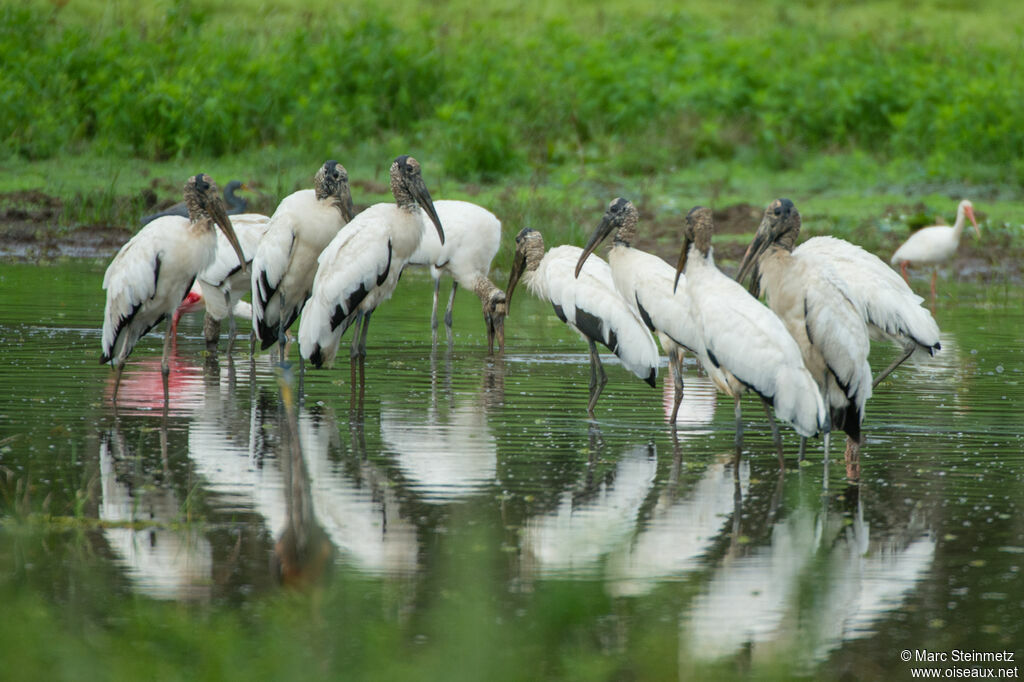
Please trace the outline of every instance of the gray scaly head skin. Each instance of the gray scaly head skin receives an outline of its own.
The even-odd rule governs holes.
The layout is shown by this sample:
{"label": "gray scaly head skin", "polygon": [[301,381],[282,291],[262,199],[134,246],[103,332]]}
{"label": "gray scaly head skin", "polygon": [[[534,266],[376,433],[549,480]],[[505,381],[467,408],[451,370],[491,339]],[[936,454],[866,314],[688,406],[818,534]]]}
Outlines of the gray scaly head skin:
{"label": "gray scaly head skin", "polygon": [[696,206],[689,211],[685,219],[683,232],[684,240],[677,265],[674,286],[674,292],[678,285],[680,275],[684,272],[691,244],[695,246],[702,255],[707,257],[711,248],[711,239],[714,227],[711,209],[701,206]]}
{"label": "gray scaly head skin", "polygon": [[331,199],[346,223],[353,219],[355,212],[351,195],[347,170],[337,161],[329,160],[319,169],[314,179],[314,190],[317,199],[321,201]]}
{"label": "gray scaly head skin", "polygon": [[524,271],[536,270],[544,254],[544,244],[542,234],[531,228],[525,227],[516,235],[516,251],[512,266],[508,285],[506,289],[506,314],[510,313],[510,308],[513,292]]}
{"label": "gray scaly head skin", "polygon": [[776,245],[792,252],[801,227],[801,217],[793,202],[784,198],[779,198],[770,203],[766,210],[753,240],[746,251],[735,280],[742,283],[747,277],[751,276],[749,291],[756,298],[759,294],[760,279],[758,265],[760,258],[771,246]]}
{"label": "gray scaly head skin", "polygon": [[243,272],[247,270],[244,254],[236,234],[230,221],[216,184],[208,174],[198,174],[189,178],[183,189],[184,198],[189,214],[189,220],[193,223],[205,220],[215,223],[223,230],[239,259],[240,267]]}
{"label": "gray scaly head skin", "polygon": [[600,223],[589,239],[577,263],[574,276],[578,277],[587,258],[608,235],[615,231],[615,242],[630,246],[636,237],[636,230],[639,218],[638,212],[634,205],[628,200],[620,197],[613,200],[606,211]]}
{"label": "gray scaly head skin", "polygon": [[420,163],[412,157],[405,154],[396,158],[390,169],[390,180],[392,192],[398,206],[407,210],[414,210],[417,204],[425,211],[436,228],[441,244],[445,244],[445,235],[428,190],[422,178]]}

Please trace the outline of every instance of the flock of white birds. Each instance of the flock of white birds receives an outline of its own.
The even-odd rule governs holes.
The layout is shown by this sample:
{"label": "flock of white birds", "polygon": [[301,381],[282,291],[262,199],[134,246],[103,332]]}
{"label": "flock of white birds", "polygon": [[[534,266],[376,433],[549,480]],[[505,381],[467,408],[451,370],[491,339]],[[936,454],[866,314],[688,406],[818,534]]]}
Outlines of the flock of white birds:
{"label": "flock of white birds", "polygon": [[[504,323],[516,285],[520,280],[588,343],[591,368],[588,412],[591,417],[607,379],[596,344],[610,349],[628,371],[654,386],[660,360],[655,335],[667,355],[674,388],[673,425],[683,394],[683,351],[694,354],[718,390],[734,398],[737,451],[742,446],[741,396],[749,390],[762,399],[782,464],[781,440],[773,413],[801,435],[801,458],[807,438],[823,434],[827,461],[829,432],[837,428],[847,435],[847,473],[856,478],[864,408],[874,386],[913,353],[935,354],[940,348],[938,327],[922,299],[909,288],[908,263],[936,265],[952,256],[968,219],[978,229],[970,201],[960,202],[955,225],[920,229],[892,255],[903,276],[860,247],[832,237],[816,237],[796,246],[801,223],[799,212],[789,199],[776,199],[768,207],[734,281],[714,264],[712,211],[697,206],[685,217],[683,246],[676,266],[634,247],[639,219],[637,208],[623,197],[613,200],[585,247],[562,245],[546,250],[540,231],[520,230],[506,294],[488,278],[501,238],[501,222],[489,210],[465,201],[433,201],[414,157],[400,155],[389,168],[393,199],[355,213],[346,169],[336,161],[326,161],[315,175],[314,186],[283,198],[272,216],[228,212],[212,178],[200,173],[185,183],[183,215],[158,215],[119,250],[102,282],[107,294],[100,360],[115,367],[114,402],[124,363],[139,338],[167,318],[162,367],[166,399],[169,351],[180,314],[205,306],[204,332],[209,350],[216,351],[221,321],[229,320],[231,353],[237,316],[252,318],[251,351],[279,346],[282,362],[286,355],[287,331],[298,320],[300,367],[333,363],[342,335],[352,326],[350,358],[362,362],[372,312],[393,294],[406,265],[429,266],[434,287],[431,329],[437,340],[440,277],[446,273],[454,280],[444,319],[450,335],[455,291],[460,285],[479,296],[491,351],[504,348]],[[896,341],[902,354],[873,379],[868,359],[871,338]],[[592,253],[611,234],[615,234],[607,262]],[[251,306],[241,299],[251,292]]]}

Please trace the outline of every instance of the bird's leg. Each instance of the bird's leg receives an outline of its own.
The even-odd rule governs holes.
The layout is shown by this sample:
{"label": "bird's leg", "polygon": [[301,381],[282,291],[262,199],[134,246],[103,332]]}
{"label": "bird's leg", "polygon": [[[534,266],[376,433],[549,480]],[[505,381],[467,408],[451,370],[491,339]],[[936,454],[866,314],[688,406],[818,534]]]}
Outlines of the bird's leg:
{"label": "bird's leg", "polygon": [[673,378],[674,386],[674,401],[671,419],[671,423],[675,425],[679,408],[684,395],[684,387],[682,375],[683,367],[683,356],[681,350],[674,348],[669,354],[669,368]]}
{"label": "bird's leg", "polygon": [[901,261],[900,265],[900,269],[903,277],[908,286],[910,286],[909,276],[907,270],[908,261]]}
{"label": "bird's leg", "polygon": [[433,345],[437,343],[438,316],[437,318],[440,281],[440,277],[436,277],[433,282],[433,298],[431,319],[432,341]]}
{"label": "bird's leg", "polygon": [[742,446],[743,425],[742,420],[741,401],[738,395],[734,400],[734,410],[736,423],[735,428],[735,444],[737,455],[741,452]]}
{"label": "bird's leg", "polygon": [[898,357],[895,361],[878,375],[873,382],[872,387],[873,389],[894,370],[905,361],[907,360],[914,351],[916,345],[913,341],[909,341],[904,347],[904,351],[902,355]]}
{"label": "bird's leg", "polygon": [[591,395],[588,406],[588,414],[591,418],[595,418],[594,411],[595,406],[602,391],[607,382],[607,377],[602,365],[596,345],[593,340],[588,340],[589,345],[591,369],[590,392]]}
{"label": "bird's leg", "polygon": [[299,371],[298,394],[298,403],[301,407],[304,403],[304,375],[305,361],[300,353],[299,360],[300,366]]}
{"label": "bird's leg", "polygon": [[798,461],[801,462],[805,459],[805,453],[807,438],[801,435],[798,453]]}
{"label": "bird's leg", "polygon": [[286,364],[286,348],[287,344],[286,331],[283,322],[283,315],[286,309],[285,304],[286,303],[284,294],[280,292],[279,309],[281,315],[278,322],[278,345],[280,356],[280,363],[283,368]]}
{"label": "bird's leg", "polygon": [[824,460],[826,467],[829,460],[830,432],[831,431],[826,431],[823,440]]}
{"label": "bird's leg", "polygon": [[352,339],[350,347],[350,360],[354,360],[359,357],[359,346],[360,330],[363,324],[363,314],[361,311],[357,311],[355,320],[352,324]]}
{"label": "bird's leg", "polygon": [[777,451],[779,460],[780,468],[784,468],[783,444],[778,426],[774,418],[771,407],[766,399],[762,398],[762,402],[769,422],[773,438],[773,442]]}
{"label": "bird's leg", "polygon": [[933,302],[937,297],[936,289],[937,271],[937,266],[933,270],[931,280],[931,294]]}
{"label": "bird's leg", "polygon": [[229,318],[229,337],[226,351],[229,357],[231,356],[235,339],[237,332],[237,326],[233,312],[232,313]]}
{"label": "bird's leg", "polygon": [[207,352],[211,354],[216,354],[220,331],[221,322],[215,319],[207,312],[204,317],[204,336]]}
{"label": "bird's leg", "polygon": [[453,280],[444,320],[448,333],[451,334],[453,325],[453,309],[458,283],[454,280]]}
{"label": "bird's leg", "polygon": [[859,481],[860,477],[860,443],[847,436],[846,443],[846,449],[844,455],[847,476],[850,481]]}
{"label": "bird's leg", "polygon": [[123,360],[121,360],[116,362],[115,369],[115,381],[112,399],[116,408],[116,403],[117,395],[122,374],[123,370]]}
{"label": "bird's leg", "polygon": [[169,365],[169,360],[172,350],[172,345],[174,336],[170,334],[169,326],[165,335],[161,365],[161,369],[162,373],[165,378],[168,376],[170,370]]}
{"label": "bird's leg", "polygon": [[366,358],[366,342],[370,320],[373,311],[372,310],[365,313],[363,317],[362,327],[361,329],[359,347],[359,354],[361,358]]}

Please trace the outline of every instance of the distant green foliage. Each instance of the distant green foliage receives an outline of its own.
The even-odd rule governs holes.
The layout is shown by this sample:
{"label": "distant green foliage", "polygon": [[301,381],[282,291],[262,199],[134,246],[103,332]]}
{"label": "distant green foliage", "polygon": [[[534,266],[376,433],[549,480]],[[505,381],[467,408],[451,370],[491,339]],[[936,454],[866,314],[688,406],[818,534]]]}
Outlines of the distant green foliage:
{"label": "distant green foliage", "polygon": [[419,24],[395,24],[383,9],[329,12],[300,27],[254,29],[210,22],[187,2],[178,2],[161,21],[98,31],[59,22],[59,10],[19,7],[0,8],[0,157],[48,158],[86,144],[156,160],[195,155],[218,156],[270,146],[323,150],[399,138],[429,145],[451,175],[492,181],[527,169],[583,160],[609,162],[627,175],[703,159],[745,159],[785,169],[810,154],[861,149],[880,159],[915,158],[935,177],[962,177],[961,163],[1001,166],[1024,181],[1024,79],[1024,53],[986,44],[960,45],[941,36],[894,26],[856,33],[836,33],[826,25],[771,23],[752,35],[686,13],[608,17],[597,31],[576,26],[569,17],[510,31],[511,26],[480,22],[456,31],[421,8]]}

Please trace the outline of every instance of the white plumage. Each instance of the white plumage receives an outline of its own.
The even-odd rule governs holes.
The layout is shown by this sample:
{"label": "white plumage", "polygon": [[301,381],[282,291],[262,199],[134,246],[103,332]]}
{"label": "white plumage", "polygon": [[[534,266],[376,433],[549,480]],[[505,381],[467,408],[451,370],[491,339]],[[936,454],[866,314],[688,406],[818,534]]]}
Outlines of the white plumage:
{"label": "white plumage", "polygon": [[617,232],[608,259],[615,287],[621,296],[634,307],[647,327],[657,334],[668,357],[674,384],[674,401],[670,422],[675,423],[683,395],[683,348],[697,354],[702,347],[702,342],[691,314],[691,305],[685,285],[676,289],[674,268],[662,259],[633,247],[639,215],[634,205],[626,199],[618,198],[613,201],[584,249],[577,267],[577,273],[587,258],[612,231]]}
{"label": "white plumage", "polygon": [[752,292],[763,286],[769,306],[782,320],[800,347],[806,367],[813,376],[831,413],[832,426],[840,428],[848,435],[847,464],[855,462],[866,401],[870,397],[872,380],[868,356],[870,348],[869,333],[861,311],[853,302],[854,297],[846,282],[827,261],[810,252],[791,252],[801,225],[799,213],[789,199],[777,199],[770,204],[740,267],[738,279],[743,280],[748,273],[753,273]]}
{"label": "white plumage", "polygon": [[450,339],[451,334],[453,305],[458,285],[471,290],[480,298],[488,336],[489,349],[493,352],[493,346],[496,336],[500,349],[504,347],[503,320],[505,316],[505,294],[488,277],[492,261],[500,246],[501,234],[501,222],[494,214],[479,205],[460,200],[436,200],[434,206],[444,228],[446,242],[442,244],[431,224],[424,221],[422,236],[418,247],[408,261],[409,265],[429,266],[434,287],[431,326],[435,341],[438,324],[437,317],[440,281],[442,274],[447,274],[454,279],[444,319]]}
{"label": "white plumage", "polygon": [[580,334],[589,344],[591,364],[590,399],[587,412],[592,415],[598,398],[607,380],[596,349],[596,342],[602,343],[618,356],[624,367],[654,388],[657,374],[658,354],[654,340],[638,314],[616,290],[609,265],[595,256],[587,259],[577,278],[575,271],[583,251],[578,247],[566,245],[555,247],[545,253],[541,233],[525,227],[516,237],[517,249],[507,291],[509,303],[517,283],[521,277],[534,295],[552,303],[557,316]]}
{"label": "white plumage", "polygon": [[904,280],[910,285],[906,266],[910,263],[930,264],[934,266],[931,281],[931,292],[934,299],[936,292],[937,265],[951,258],[956,252],[965,224],[965,219],[969,218],[979,237],[980,233],[974,214],[972,203],[966,198],[959,203],[955,222],[952,227],[941,225],[922,228],[913,233],[908,240],[895,251],[891,259],[891,263],[900,265]]}
{"label": "white plumage", "polygon": [[[242,304],[241,298],[251,290],[251,276],[249,271],[242,268],[223,233],[219,233],[215,261],[198,275],[197,281],[202,293],[202,302],[206,310],[206,319],[204,330],[208,350],[215,350],[219,334],[220,322],[228,317],[230,328],[228,350],[230,354],[236,332],[235,317],[248,311],[251,319],[251,307]],[[259,244],[269,225],[269,217],[259,214],[239,214],[229,217],[247,264],[251,264]]]}
{"label": "white plumage", "polygon": [[298,317],[310,293],[320,253],[354,214],[346,169],[335,161],[327,161],[319,170],[314,181],[314,189],[300,190],[283,199],[276,209],[258,246],[253,262],[251,281],[253,309],[253,328],[263,350],[283,339],[285,333]]}
{"label": "white plumage", "polygon": [[[124,362],[138,340],[163,319],[170,319],[200,272],[206,269],[216,258],[217,242],[213,226],[215,222],[225,231],[239,263],[244,263],[244,257],[227,216],[215,184],[208,175],[195,175],[186,183],[184,193],[191,217],[167,216],[156,219],[148,224],[121,248],[105,272],[103,286],[107,293],[103,326],[101,363],[110,362],[116,369],[114,396],[115,400]],[[168,332],[165,336],[162,370],[166,381],[172,335]]]}
{"label": "white plumage", "polygon": [[[340,231],[321,254],[309,301],[299,327],[299,344],[302,357],[311,360],[316,367],[333,362],[340,338],[350,325],[356,323],[351,356],[365,357],[365,343],[370,317],[375,308],[393,294],[402,270],[419,245],[425,222],[432,222],[443,244],[444,234],[421,174],[419,163],[409,155],[396,158],[391,168],[391,187],[396,203],[380,203],[367,208]],[[360,319],[362,323],[361,337],[358,330]]]}
{"label": "white plumage", "polygon": [[925,300],[914,293],[901,277],[877,257],[858,246],[837,238],[827,236],[811,238],[793,250],[794,256],[825,260],[847,284],[847,293],[867,324],[873,338],[890,340],[900,345],[904,352],[893,364],[876,376],[873,385],[875,386],[915,351],[933,356],[941,349],[939,328],[929,310],[920,304]]}
{"label": "white plumage", "polygon": [[801,436],[808,437],[827,429],[827,417],[822,398],[812,377],[804,365],[800,349],[778,316],[754,298],[737,283],[720,272],[715,264],[711,245],[712,221],[710,209],[697,206],[688,213],[684,230],[685,240],[676,271],[686,273],[685,285],[691,302],[693,318],[703,340],[703,350],[698,356],[708,374],[719,390],[734,398],[737,421],[736,447],[741,445],[742,429],[739,397],[749,388],[773,406],[777,416],[790,423]]}

